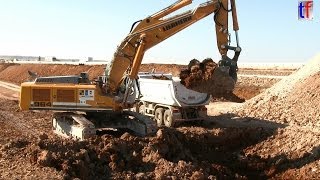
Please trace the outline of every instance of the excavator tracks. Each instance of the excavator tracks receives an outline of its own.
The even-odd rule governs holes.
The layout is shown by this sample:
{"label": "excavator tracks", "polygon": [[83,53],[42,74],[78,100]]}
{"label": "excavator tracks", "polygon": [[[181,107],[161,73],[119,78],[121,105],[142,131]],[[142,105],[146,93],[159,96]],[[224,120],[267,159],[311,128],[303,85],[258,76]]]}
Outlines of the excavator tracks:
{"label": "excavator tracks", "polygon": [[142,137],[151,135],[155,134],[157,130],[157,126],[155,122],[146,116],[140,114],[135,112],[129,111],[123,111],[122,113],[108,112],[97,112],[84,114],[80,114],[68,112],[58,112],[53,115],[52,119],[53,131],[57,134],[65,138],[69,138],[82,141],[96,135],[98,131],[101,131],[113,129],[117,130],[122,129],[128,130],[134,134]]}
{"label": "excavator tracks", "polygon": [[[138,124],[145,127],[144,130],[137,134],[140,134],[140,136],[146,136],[150,134],[155,134],[158,128],[157,127],[156,123],[148,117],[144,115],[140,114],[136,112],[130,111],[125,111],[125,115],[126,114],[135,118],[134,122],[136,122],[133,124]],[[134,129],[134,127],[131,128]],[[130,127],[129,129],[131,129]]]}
{"label": "excavator tracks", "polygon": [[59,112],[54,114],[52,118],[52,126],[54,133],[66,138],[70,138],[78,140],[83,140],[93,136],[96,134],[96,129],[93,123],[91,122],[82,115],[80,114],[65,112]]}

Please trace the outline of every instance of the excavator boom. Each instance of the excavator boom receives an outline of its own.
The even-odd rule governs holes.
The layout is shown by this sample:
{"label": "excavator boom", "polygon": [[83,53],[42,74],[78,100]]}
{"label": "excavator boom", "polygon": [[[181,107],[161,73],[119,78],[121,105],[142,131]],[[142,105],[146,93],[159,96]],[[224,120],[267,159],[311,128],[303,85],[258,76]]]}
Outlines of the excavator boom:
{"label": "excavator boom", "polygon": [[[170,6],[148,17],[140,22],[127,36],[118,47],[111,62],[106,69],[107,85],[107,93],[116,94],[120,86],[128,75],[131,80],[136,78],[145,52],[149,49],[191,25],[196,22],[215,12],[214,19],[216,26],[217,45],[220,53],[223,59],[232,60],[227,59],[227,53],[229,49],[236,50],[236,48],[230,46],[228,26],[228,14],[229,0],[212,0],[201,4],[194,9],[174,16],[166,18],[166,16],[183,7],[192,3],[192,0],[181,0],[183,1],[178,1]],[[234,29],[238,30],[238,26],[235,5],[235,1],[231,0]],[[241,50],[238,48],[239,54]],[[126,87],[126,89],[130,89],[130,87]]]}

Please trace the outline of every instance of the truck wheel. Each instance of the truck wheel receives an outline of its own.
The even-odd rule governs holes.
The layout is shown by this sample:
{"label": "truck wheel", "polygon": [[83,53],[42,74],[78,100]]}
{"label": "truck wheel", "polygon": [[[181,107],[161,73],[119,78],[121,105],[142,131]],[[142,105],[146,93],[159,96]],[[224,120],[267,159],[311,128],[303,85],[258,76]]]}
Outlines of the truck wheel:
{"label": "truck wheel", "polygon": [[172,113],[170,109],[167,109],[164,113],[164,118],[163,116],[165,126],[168,127],[173,127],[174,125],[174,121],[172,115]]}
{"label": "truck wheel", "polygon": [[155,111],[155,116],[154,117],[156,121],[158,127],[160,127],[164,124],[163,123],[164,109],[162,108],[157,108]]}
{"label": "truck wheel", "polygon": [[145,115],[145,105],[143,104],[142,103],[139,107],[139,113],[143,115]]}

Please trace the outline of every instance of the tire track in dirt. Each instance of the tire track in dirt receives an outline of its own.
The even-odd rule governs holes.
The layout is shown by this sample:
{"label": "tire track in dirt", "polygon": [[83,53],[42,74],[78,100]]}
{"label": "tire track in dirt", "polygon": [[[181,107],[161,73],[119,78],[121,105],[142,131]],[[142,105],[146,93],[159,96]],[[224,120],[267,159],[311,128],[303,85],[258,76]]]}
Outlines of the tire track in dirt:
{"label": "tire track in dirt", "polygon": [[282,76],[268,75],[257,75],[243,74],[238,74],[238,77],[247,77],[251,78],[254,77],[261,78],[276,79],[282,79],[287,76]]}
{"label": "tire track in dirt", "polygon": [[14,85],[16,84],[9,83],[2,81],[0,81],[0,87],[1,87],[11,90],[15,92],[20,92],[20,86]]}
{"label": "tire track in dirt", "polygon": [[14,85],[14,84],[1,81],[0,82],[0,98],[11,100],[18,100],[19,96],[20,88],[20,86]]}

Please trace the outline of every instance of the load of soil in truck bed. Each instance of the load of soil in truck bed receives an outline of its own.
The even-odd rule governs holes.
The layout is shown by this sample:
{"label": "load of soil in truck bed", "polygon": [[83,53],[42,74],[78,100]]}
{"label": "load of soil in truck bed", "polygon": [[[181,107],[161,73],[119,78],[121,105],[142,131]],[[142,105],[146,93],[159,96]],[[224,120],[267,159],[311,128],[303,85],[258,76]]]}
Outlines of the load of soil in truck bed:
{"label": "load of soil in truck bed", "polygon": [[227,70],[225,71],[221,68],[219,68],[217,63],[215,63],[212,59],[208,58],[200,62],[195,59],[191,60],[189,64],[187,69],[181,70],[180,74],[181,84],[188,88],[198,92],[211,94],[214,98],[215,97],[234,98],[235,95],[232,92],[234,89],[236,81],[230,76]]}

